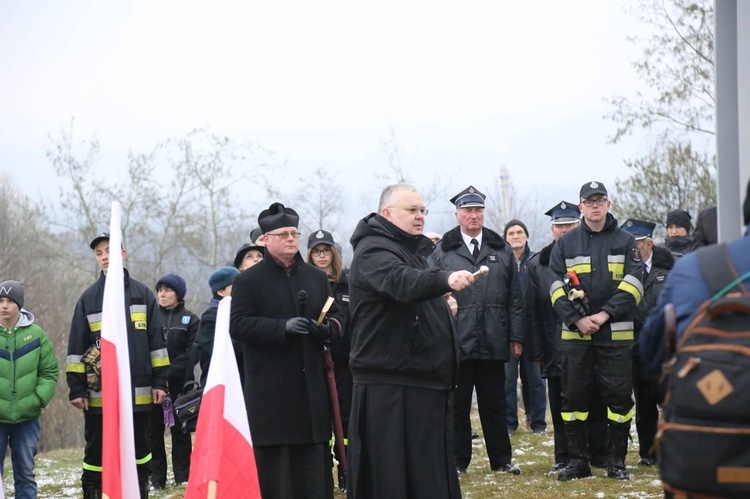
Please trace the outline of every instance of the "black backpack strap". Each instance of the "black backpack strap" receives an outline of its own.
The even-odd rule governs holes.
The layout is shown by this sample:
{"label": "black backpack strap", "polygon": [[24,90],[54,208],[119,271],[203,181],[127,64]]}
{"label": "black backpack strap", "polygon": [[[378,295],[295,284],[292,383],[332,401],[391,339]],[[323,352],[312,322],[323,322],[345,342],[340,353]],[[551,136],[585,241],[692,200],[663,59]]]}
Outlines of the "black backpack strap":
{"label": "black backpack strap", "polygon": [[698,262],[701,273],[709,289],[711,296],[715,295],[738,277],[737,272],[731,260],[726,244],[715,244],[701,249],[697,253]]}

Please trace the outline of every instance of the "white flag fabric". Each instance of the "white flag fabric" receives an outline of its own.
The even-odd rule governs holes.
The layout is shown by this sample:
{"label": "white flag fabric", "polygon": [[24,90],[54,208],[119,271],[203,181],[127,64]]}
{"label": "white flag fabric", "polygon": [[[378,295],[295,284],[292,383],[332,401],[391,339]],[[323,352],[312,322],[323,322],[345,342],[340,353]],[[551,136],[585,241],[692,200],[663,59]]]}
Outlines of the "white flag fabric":
{"label": "white flag fabric", "polygon": [[103,416],[102,483],[104,497],[114,499],[135,499],[140,497],[135,455],[133,421],[133,407],[128,342],[128,334],[125,309],[124,274],[122,257],[121,206],[117,201],[112,203],[109,246],[109,263],[106,276],[102,314],[101,346]]}

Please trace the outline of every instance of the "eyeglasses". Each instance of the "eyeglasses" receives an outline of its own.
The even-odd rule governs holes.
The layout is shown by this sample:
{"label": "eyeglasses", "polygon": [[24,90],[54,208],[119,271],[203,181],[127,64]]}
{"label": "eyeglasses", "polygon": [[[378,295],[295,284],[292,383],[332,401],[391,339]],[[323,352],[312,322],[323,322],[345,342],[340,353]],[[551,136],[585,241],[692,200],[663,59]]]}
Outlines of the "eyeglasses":
{"label": "eyeglasses", "polygon": [[392,206],[388,206],[388,208],[397,208],[405,211],[414,216],[415,216],[419,213],[420,213],[424,216],[428,215],[429,211],[429,209],[425,207],[408,207]]}
{"label": "eyeglasses", "polygon": [[326,247],[322,249],[312,249],[311,251],[311,255],[315,256],[324,255],[330,255],[332,254],[332,250],[330,247]]}
{"label": "eyeglasses", "polygon": [[599,206],[603,206],[607,201],[607,198],[603,197],[602,198],[594,199],[586,199],[582,201],[582,204],[587,207],[591,207],[595,204]]}
{"label": "eyeglasses", "polygon": [[288,239],[290,236],[295,239],[299,239],[301,233],[296,231],[291,232],[285,231],[286,232],[276,233],[266,233],[266,235],[272,236],[276,236],[282,239]]}

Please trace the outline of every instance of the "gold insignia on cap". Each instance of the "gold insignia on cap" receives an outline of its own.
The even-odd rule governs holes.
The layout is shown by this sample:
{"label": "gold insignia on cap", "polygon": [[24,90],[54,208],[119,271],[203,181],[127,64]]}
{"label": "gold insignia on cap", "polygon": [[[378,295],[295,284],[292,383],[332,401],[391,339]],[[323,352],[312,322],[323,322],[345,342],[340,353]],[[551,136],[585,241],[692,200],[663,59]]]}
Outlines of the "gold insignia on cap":
{"label": "gold insignia on cap", "polygon": [[591,189],[592,188],[596,188],[598,187],[598,183],[594,181],[593,180],[590,184]]}
{"label": "gold insignia on cap", "polygon": [[471,187],[470,185],[469,192],[473,194],[474,192],[475,194],[475,190],[472,185]]}
{"label": "gold insignia on cap", "polygon": [[316,238],[318,239],[322,239],[324,237],[324,233],[323,232],[319,230],[316,234]]}
{"label": "gold insignia on cap", "polygon": [[560,204],[560,208],[562,209],[566,209],[566,205],[567,206],[565,202],[563,202]]}

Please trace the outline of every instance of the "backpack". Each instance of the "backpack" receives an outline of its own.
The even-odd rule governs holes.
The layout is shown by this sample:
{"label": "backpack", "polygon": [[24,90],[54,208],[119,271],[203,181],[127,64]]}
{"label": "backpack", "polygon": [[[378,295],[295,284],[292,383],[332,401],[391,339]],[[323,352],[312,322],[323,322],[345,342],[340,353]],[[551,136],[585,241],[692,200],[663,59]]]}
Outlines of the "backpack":
{"label": "backpack", "polygon": [[750,497],[750,294],[743,281],[750,278],[750,272],[739,278],[724,244],[709,247],[697,254],[700,269],[712,295],[694,314],[679,343],[675,346],[673,338],[667,338],[668,354],[676,353],[669,364],[667,392],[659,425],[659,465],[664,489],[678,497]]}

